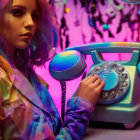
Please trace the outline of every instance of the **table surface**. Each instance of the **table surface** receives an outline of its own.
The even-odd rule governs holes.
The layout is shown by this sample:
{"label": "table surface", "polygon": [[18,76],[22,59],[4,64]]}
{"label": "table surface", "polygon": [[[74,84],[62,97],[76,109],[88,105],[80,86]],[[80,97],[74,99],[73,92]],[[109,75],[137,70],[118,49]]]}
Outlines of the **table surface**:
{"label": "table surface", "polygon": [[120,124],[115,124],[111,123],[113,124],[108,123],[104,124],[105,123],[94,122],[87,130],[87,131],[84,137],[84,140],[140,140],[140,122],[137,123],[135,127],[136,128],[130,129],[123,128],[125,127],[124,126]]}

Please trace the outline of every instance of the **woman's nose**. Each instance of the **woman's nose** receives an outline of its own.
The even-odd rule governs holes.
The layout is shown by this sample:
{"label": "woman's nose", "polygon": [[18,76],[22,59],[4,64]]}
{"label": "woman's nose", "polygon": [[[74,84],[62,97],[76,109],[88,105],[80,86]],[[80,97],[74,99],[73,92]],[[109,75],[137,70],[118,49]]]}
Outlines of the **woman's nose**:
{"label": "woman's nose", "polygon": [[25,18],[25,28],[27,28],[32,29],[35,25],[34,21],[33,20],[32,15],[28,14]]}

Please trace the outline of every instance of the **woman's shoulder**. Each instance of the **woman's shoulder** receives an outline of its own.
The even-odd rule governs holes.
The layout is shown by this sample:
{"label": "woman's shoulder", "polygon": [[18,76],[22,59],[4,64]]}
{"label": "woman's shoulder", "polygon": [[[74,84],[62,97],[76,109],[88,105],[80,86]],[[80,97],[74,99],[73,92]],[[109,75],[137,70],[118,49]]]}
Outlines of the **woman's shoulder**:
{"label": "woman's shoulder", "polygon": [[7,79],[7,74],[0,66],[0,82],[4,80],[2,79]]}
{"label": "woman's shoulder", "polygon": [[0,67],[0,90],[2,93],[6,93],[5,92],[10,90],[12,86],[12,81],[10,80],[8,75],[4,69]]}
{"label": "woman's shoulder", "polygon": [[0,56],[0,72],[4,74],[4,73],[10,75],[12,75],[13,72],[11,67],[7,60],[1,55]]}
{"label": "woman's shoulder", "polygon": [[7,75],[6,71],[1,67],[0,68],[0,77],[2,77],[2,75]]}

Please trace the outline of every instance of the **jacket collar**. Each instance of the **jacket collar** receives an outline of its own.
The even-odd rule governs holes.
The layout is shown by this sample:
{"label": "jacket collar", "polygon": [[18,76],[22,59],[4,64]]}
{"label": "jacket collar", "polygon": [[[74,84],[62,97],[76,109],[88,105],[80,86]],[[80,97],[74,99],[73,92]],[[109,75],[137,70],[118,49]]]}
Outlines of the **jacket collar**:
{"label": "jacket collar", "polygon": [[19,90],[20,94],[21,94],[32,103],[39,108],[40,108],[44,111],[47,112],[44,106],[38,96],[35,90],[29,81],[20,71],[15,68],[13,68],[13,79],[14,79],[13,83],[15,87]]}
{"label": "jacket collar", "polygon": [[35,90],[29,81],[20,71],[15,68],[12,67],[7,60],[2,54],[1,56],[1,48],[0,51],[0,67],[4,70],[5,70],[8,75],[8,76],[10,79],[10,80],[19,92],[21,94],[32,103],[39,108],[46,112],[47,112],[44,106],[38,96]]}

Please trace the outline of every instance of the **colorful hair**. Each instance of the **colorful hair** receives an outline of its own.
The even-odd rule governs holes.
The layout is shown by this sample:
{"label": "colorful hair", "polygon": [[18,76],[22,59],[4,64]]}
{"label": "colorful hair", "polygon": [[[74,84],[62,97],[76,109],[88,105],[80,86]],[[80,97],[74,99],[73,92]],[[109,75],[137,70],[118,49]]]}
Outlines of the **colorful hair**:
{"label": "colorful hair", "polygon": [[[33,67],[33,65],[40,66],[44,64],[50,57],[50,51],[51,53],[55,53],[55,52],[53,48],[55,47],[57,40],[56,23],[53,11],[47,0],[37,0],[37,4],[41,13],[40,18],[40,22],[37,30],[30,43],[28,48],[24,49],[16,49],[15,53],[15,57],[16,67],[19,69],[24,71],[26,67]],[[12,0],[0,0],[0,15],[6,2],[12,3]]]}

